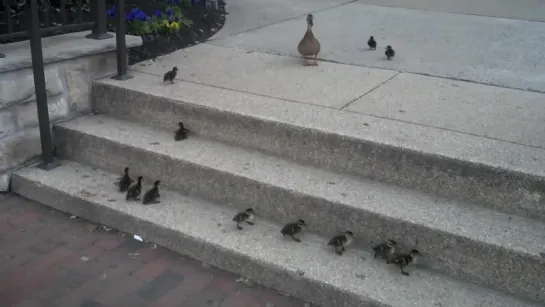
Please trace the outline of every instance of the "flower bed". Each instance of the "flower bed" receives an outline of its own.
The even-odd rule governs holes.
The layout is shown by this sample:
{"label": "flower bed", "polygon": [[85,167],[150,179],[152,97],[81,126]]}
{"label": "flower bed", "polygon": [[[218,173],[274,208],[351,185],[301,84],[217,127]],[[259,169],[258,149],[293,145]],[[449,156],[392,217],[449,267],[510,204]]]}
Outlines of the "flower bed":
{"label": "flower bed", "polygon": [[[225,21],[224,0],[218,0],[218,9],[205,7],[205,0],[126,0],[124,10],[126,17],[127,34],[142,36],[144,42],[142,46],[129,50],[129,63],[132,64],[156,57],[204,41],[221,29]],[[77,11],[74,2],[68,1],[69,5],[65,13],[60,11],[60,0],[47,2],[39,2],[40,10],[45,12],[44,3],[51,5],[47,15],[52,25],[59,24],[66,16],[68,23],[75,22]],[[12,8],[13,28],[15,32],[28,30],[27,17],[22,6],[13,5]],[[115,0],[105,0],[108,8],[106,13],[109,18],[109,31],[115,31]],[[94,20],[92,12],[91,14],[90,0],[83,0],[82,5],[82,22],[89,22]],[[8,33],[8,26],[0,21],[0,34]],[[4,40],[0,43],[11,43],[28,39],[22,38]],[[4,6],[0,5],[0,20],[4,19]],[[48,35],[57,35],[61,32]]]}
{"label": "flower bed", "polygon": [[[129,51],[129,65],[160,56],[191,45],[204,41],[221,29],[225,21],[224,1],[219,1],[219,9],[206,8],[203,0],[195,3],[190,0],[164,0],[160,1],[146,0],[127,0],[124,10],[127,29],[127,34],[142,36],[144,44]],[[110,20],[110,30],[114,30],[115,0],[109,0],[107,13]]]}

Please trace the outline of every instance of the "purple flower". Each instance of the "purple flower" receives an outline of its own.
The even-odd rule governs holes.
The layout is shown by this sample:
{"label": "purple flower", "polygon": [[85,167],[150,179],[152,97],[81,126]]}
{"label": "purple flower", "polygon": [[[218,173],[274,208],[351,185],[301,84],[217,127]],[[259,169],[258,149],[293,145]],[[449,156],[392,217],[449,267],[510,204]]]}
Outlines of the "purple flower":
{"label": "purple flower", "polygon": [[154,11],[153,16],[156,17],[160,17],[162,14],[161,10],[158,9]]}
{"label": "purple flower", "polygon": [[115,15],[116,10],[114,9],[116,9],[115,5],[113,6],[109,9],[107,11],[107,16],[112,17],[116,16]]}

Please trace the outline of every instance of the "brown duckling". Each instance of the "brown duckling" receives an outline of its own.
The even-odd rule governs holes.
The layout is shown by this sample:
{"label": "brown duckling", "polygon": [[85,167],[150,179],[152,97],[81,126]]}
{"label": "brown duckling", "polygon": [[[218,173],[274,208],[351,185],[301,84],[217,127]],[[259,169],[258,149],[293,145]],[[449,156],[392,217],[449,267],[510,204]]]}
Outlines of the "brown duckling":
{"label": "brown duckling", "polygon": [[304,220],[300,219],[295,222],[289,223],[286,225],[284,227],[281,231],[281,232],[283,236],[290,235],[293,240],[297,242],[301,242],[300,237],[299,239],[298,234],[302,232],[303,228],[307,226]]}
{"label": "brown duckling", "polygon": [[125,167],[124,169],[123,176],[117,179],[117,183],[120,192],[126,192],[129,188],[132,183],[134,183],[134,181],[129,175],[129,167]]}
{"label": "brown duckling", "polygon": [[389,240],[387,241],[382,243],[377,245],[378,246],[373,247],[374,255],[375,260],[379,255],[383,260],[389,261],[393,255],[394,255],[395,251],[396,242],[393,240]]}
{"label": "brown duckling", "polygon": [[[317,56],[319,53],[321,47],[319,41],[315,37],[312,30],[313,24],[313,15],[309,13],[306,20],[307,24],[307,29],[303,37],[298,45],[298,50],[300,54],[304,57],[305,61],[305,66],[318,66],[317,60]],[[309,64],[308,62],[308,58],[314,58],[314,62]]]}
{"label": "brown duckling", "polygon": [[407,254],[403,254],[397,255],[393,260],[386,262],[395,264],[399,266],[402,274],[409,277],[409,273],[404,271],[404,268],[408,266],[416,264],[419,256],[421,255],[419,251],[415,249],[413,249]]}
{"label": "brown duckling", "polygon": [[143,199],[143,203],[144,205],[151,204],[160,203],[159,198],[160,198],[159,189],[160,181],[156,180],[153,187],[145,193]]}
{"label": "brown duckling", "polygon": [[172,85],[175,82],[173,82],[177,74],[178,69],[175,65],[172,70],[165,73],[164,75],[163,82],[170,81]]}
{"label": "brown duckling", "polygon": [[338,235],[334,237],[329,241],[328,245],[334,247],[335,251],[338,255],[342,255],[345,250],[346,252],[346,247],[351,244],[354,238],[354,234],[350,231],[346,231],[346,232],[340,235]]}
{"label": "brown duckling", "polygon": [[127,201],[132,200],[136,201],[138,200],[142,190],[142,182],[143,176],[139,176],[137,179],[137,182],[131,186],[129,188],[126,195],[126,199]]}
{"label": "brown duckling", "polygon": [[183,122],[179,122],[178,125],[180,127],[176,130],[175,135],[175,141],[179,141],[184,140],[188,138],[187,133],[188,135],[189,130],[186,128],[185,127]]}
{"label": "brown duckling", "polygon": [[233,221],[237,222],[237,227],[238,231],[244,229],[239,224],[245,222],[250,225],[254,225],[255,215],[255,211],[251,208],[249,208],[244,211],[236,214],[233,219]]}
{"label": "brown duckling", "polygon": [[386,48],[385,54],[388,60],[390,60],[395,56],[395,52],[391,46],[389,44]]}

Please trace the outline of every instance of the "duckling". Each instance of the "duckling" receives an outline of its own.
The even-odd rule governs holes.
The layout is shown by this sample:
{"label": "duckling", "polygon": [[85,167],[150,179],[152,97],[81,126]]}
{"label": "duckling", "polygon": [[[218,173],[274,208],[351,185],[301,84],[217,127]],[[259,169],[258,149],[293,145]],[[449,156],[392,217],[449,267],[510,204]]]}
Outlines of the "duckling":
{"label": "duckling", "polygon": [[401,254],[395,257],[392,261],[388,261],[387,263],[393,263],[399,265],[402,274],[409,277],[409,273],[405,272],[404,268],[410,265],[416,264],[417,260],[420,255],[419,251],[415,249],[413,249],[407,254]]}
{"label": "duckling", "polygon": [[283,236],[290,235],[292,239],[296,241],[297,242],[301,242],[300,238],[297,236],[303,229],[306,225],[305,221],[301,219],[300,219],[295,222],[286,224],[281,231],[281,232]]}
{"label": "duckling", "polygon": [[389,261],[392,256],[394,255],[396,242],[393,240],[389,240],[387,241],[382,243],[374,247],[373,246],[374,256],[375,259],[379,256],[384,259],[384,260]]}
{"label": "duckling", "polygon": [[385,55],[386,55],[388,60],[389,60],[395,56],[395,52],[389,44],[386,48]]}
{"label": "duckling", "polygon": [[176,130],[175,135],[175,141],[179,141],[187,139],[187,134],[189,131],[190,130],[186,129],[182,121],[178,123],[179,128]]}
{"label": "duckling", "polygon": [[160,196],[159,191],[160,180],[156,180],[154,183],[154,186],[145,193],[143,199],[143,203],[144,205],[153,203],[157,203],[161,202],[159,200]]}
{"label": "duckling", "polygon": [[131,179],[129,175],[129,167],[125,167],[124,169],[123,176],[117,179],[117,183],[120,192],[126,192],[132,183],[134,183],[134,180]]}
{"label": "duckling", "polygon": [[[305,60],[304,66],[318,66],[317,60],[317,56],[319,53],[321,47],[319,41],[315,37],[312,31],[313,23],[313,15],[309,13],[306,20],[307,24],[307,29],[303,37],[298,45],[298,50]],[[308,64],[307,59],[314,56],[314,61],[312,64]]]}
{"label": "duckling", "polygon": [[131,200],[135,200],[136,201],[140,199],[138,197],[140,196],[142,187],[142,182],[143,176],[139,176],[137,179],[137,182],[131,186],[129,188],[126,195],[126,199],[127,201]]}
{"label": "duckling", "polygon": [[353,241],[354,235],[351,231],[346,231],[345,233],[340,235],[336,236],[329,241],[328,245],[330,246],[334,246],[335,250],[335,251],[338,255],[342,255],[345,250],[346,252],[346,247],[350,245]]}
{"label": "duckling", "polygon": [[163,82],[170,81],[172,85],[175,82],[173,82],[177,74],[178,69],[175,65],[172,70],[165,73],[164,75]]}
{"label": "duckling", "polygon": [[237,227],[238,231],[243,229],[240,225],[240,223],[245,222],[250,225],[254,225],[255,213],[253,209],[249,208],[244,211],[236,214],[233,219],[233,221],[237,222]]}
{"label": "duckling", "polygon": [[370,37],[367,43],[370,49],[372,50],[376,50],[377,42],[375,41],[373,36],[370,36]]}

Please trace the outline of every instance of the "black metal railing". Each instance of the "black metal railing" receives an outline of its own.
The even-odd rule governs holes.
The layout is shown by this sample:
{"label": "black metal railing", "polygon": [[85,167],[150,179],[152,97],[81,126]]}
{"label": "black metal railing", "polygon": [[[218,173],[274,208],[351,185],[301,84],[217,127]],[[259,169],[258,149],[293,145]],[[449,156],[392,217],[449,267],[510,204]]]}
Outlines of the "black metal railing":
{"label": "black metal railing", "polygon": [[[47,170],[55,168],[57,164],[54,157],[54,148],[50,126],[41,38],[47,36],[87,30],[93,30],[86,38],[99,40],[114,37],[107,32],[106,9],[105,0],[2,0],[0,10],[0,36],[0,45],[7,42],[24,39],[29,39],[30,43],[33,73],[43,162],[39,167]],[[128,69],[127,52],[125,33],[125,18],[123,9],[118,9],[116,13],[116,37],[117,73],[113,78],[119,80],[126,80],[132,78],[127,74]],[[86,22],[83,11],[92,11],[90,20]],[[124,8],[124,0],[116,0],[116,7]],[[0,58],[6,57],[0,51]]]}

